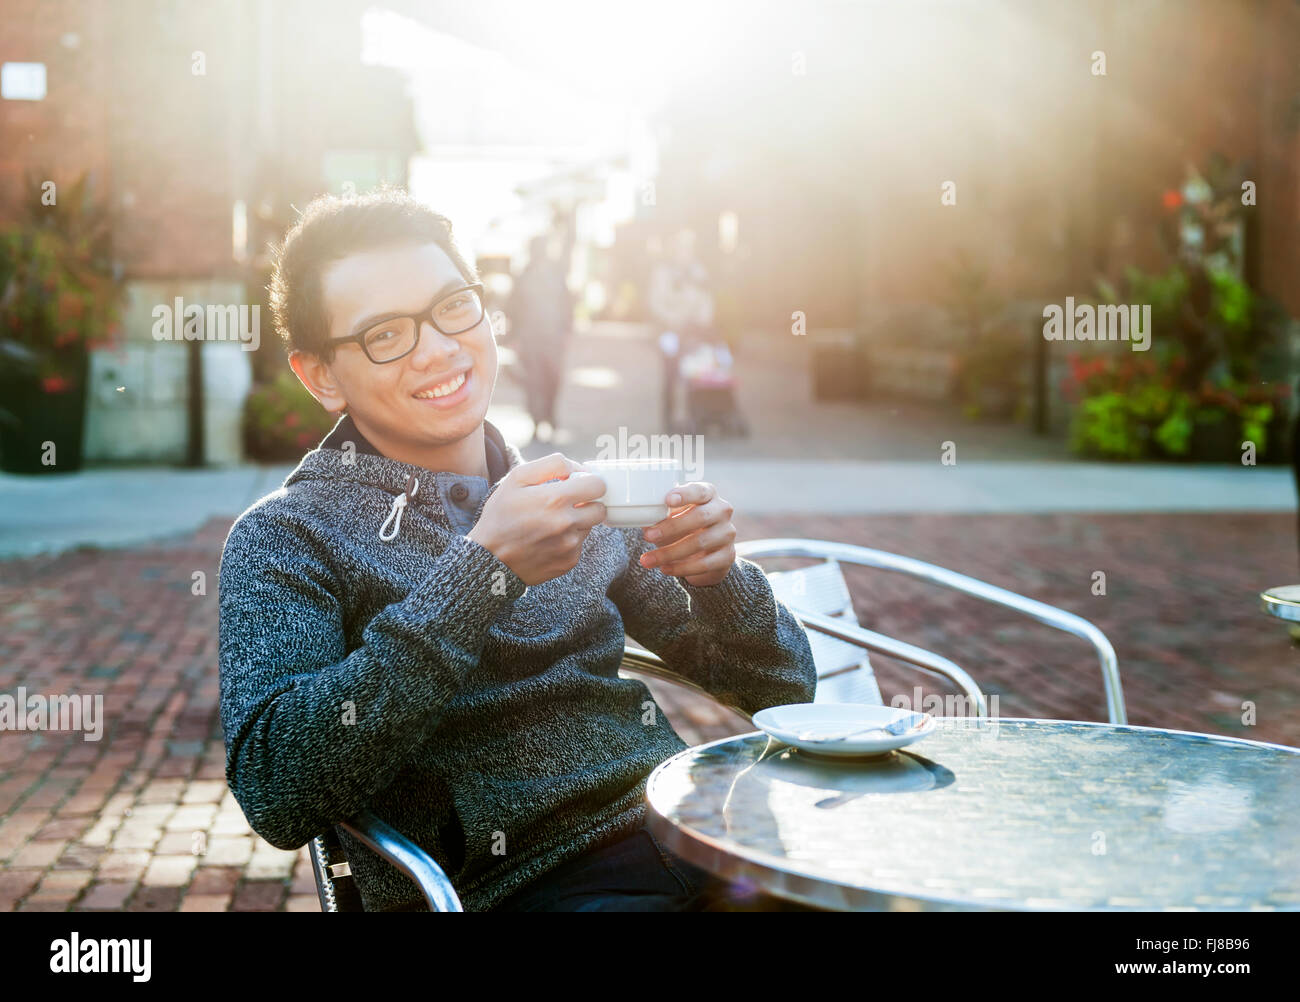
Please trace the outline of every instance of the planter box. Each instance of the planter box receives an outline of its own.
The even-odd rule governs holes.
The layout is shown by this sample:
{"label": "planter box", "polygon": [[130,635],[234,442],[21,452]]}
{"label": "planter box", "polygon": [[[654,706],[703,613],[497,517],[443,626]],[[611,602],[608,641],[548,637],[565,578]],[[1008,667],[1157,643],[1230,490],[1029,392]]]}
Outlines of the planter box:
{"label": "planter box", "polygon": [[[29,474],[68,473],[81,469],[83,460],[83,436],[85,420],[85,356],[79,362],[80,371],[70,375],[71,389],[58,393],[46,393],[38,383],[7,383],[4,388],[4,408],[13,419],[0,421],[0,468],[7,472]],[[43,464],[47,442],[54,445],[53,465]]]}
{"label": "planter box", "polygon": [[896,395],[925,400],[947,400],[953,396],[959,356],[955,351],[938,348],[875,346],[869,352],[870,381],[872,390],[881,394]]}

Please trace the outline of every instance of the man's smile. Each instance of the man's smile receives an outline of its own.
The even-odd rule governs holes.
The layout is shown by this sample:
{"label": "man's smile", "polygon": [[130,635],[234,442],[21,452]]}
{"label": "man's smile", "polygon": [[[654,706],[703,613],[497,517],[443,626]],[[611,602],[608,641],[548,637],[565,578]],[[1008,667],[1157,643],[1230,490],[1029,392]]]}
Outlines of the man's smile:
{"label": "man's smile", "polygon": [[452,375],[427,383],[412,394],[413,398],[432,405],[443,407],[454,406],[468,398],[472,389],[472,366],[464,366]]}

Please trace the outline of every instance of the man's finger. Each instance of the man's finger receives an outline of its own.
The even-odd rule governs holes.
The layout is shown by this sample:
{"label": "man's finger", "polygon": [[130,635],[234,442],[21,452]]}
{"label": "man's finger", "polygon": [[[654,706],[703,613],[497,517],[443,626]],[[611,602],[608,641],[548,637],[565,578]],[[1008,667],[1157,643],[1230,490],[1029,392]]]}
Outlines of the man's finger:
{"label": "man's finger", "polygon": [[709,552],[730,544],[733,539],[731,525],[714,524],[685,537],[669,546],[658,548],[643,555],[642,562],[643,566],[661,566],[692,557],[701,552]]}
{"label": "man's finger", "polygon": [[604,504],[597,502],[589,502],[575,506],[579,523],[587,529],[593,528],[607,517],[607,510]]}
{"label": "man's finger", "polygon": [[718,549],[659,568],[666,575],[681,577],[698,575],[720,571],[734,562],[734,557],[730,555],[726,549]]}
{"label": "man's finger", "polygon": [[671,489],[666,498],[666,503],[672,508],[693,504],[703,504],[711,500],[715,493],[714,485],[706,482],[693,482],[679,485]]}
{"label": "man's finger", "polygon": [[603,478],[596,474],[579,470],[572,473],[567,480],[552,485],[544,485],[548,490],[552,490],[570,504],[596,501],[606,493],[607,485]]}
{"label": "man's finger", "polygon": [[715,500],[706,504],[694,506],[676,515],[671,515],[645,530],[643,534],[645,539],[662,547],[719,519],[719,507]]}
{"label": "man's finger", "polygon": [[521,464],[514,471],[518,482],[522,485],[531,486],[558,479],[564,479],[581,466],[561,453],[557,452],[536,460]]}

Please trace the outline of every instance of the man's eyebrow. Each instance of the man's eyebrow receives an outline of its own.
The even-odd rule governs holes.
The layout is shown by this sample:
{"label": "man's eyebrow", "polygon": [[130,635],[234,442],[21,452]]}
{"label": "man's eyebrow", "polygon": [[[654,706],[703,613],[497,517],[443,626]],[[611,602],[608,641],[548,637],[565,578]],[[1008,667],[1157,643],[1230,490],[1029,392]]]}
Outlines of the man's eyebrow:
{"label": "man's eyebrow", "polygon": [[[356,323],[350,332],[351,336],[355,336],[375,325],[392,319],[411,315],[407,313],[391,311],[369,316]],[[449,293],[457,289],[462,288],[467,284],[463,278],[451,280],[443,285],[434,295],[425,308],[430,308],[439,300]]]}

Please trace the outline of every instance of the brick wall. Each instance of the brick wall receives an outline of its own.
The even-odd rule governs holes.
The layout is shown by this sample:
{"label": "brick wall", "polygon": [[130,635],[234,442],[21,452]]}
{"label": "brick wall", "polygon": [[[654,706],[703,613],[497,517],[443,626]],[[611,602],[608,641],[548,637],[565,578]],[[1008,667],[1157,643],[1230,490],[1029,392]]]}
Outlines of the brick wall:
{"label": "brick wall", "polygon": [[14,202],[24,197],[24,181],[31,172],[50,173],[51,177],[39,176],[38,181],[53,180],[58,184],[88,169],[93,183],[103,191],[109,183],[108,105],[110,58],[106,45],[108,4],[88,4],[82,0],[6,0],[0,37],[0,62],[33,62],[46,64],[47,97],[40,101],[0,101],[0,221],[13,217]]}
{"label": "brick wall", "polygon": [[289,204],[300,204],[328,187],[321,165],[328,150],[374,150],[399,167],[394,180],[404,184],[406,159],[418,144],[403,79],[392,70],[361,66],[359,17],[366,4],[351,0],[326,6],[295,0],[7,0],[0,60],[46,63],[49,97],[37,102],[0,101],[0,221],[11,214],[11,200],[22,195],[25,171],[49,164],[57,181],[88,168],[113,205],[116,252],[130,278],[242,277],[232,255],[232,205],[238,198],[254,204],[270,199],[277,232],[258,236],[278,237],[289,220]]}

